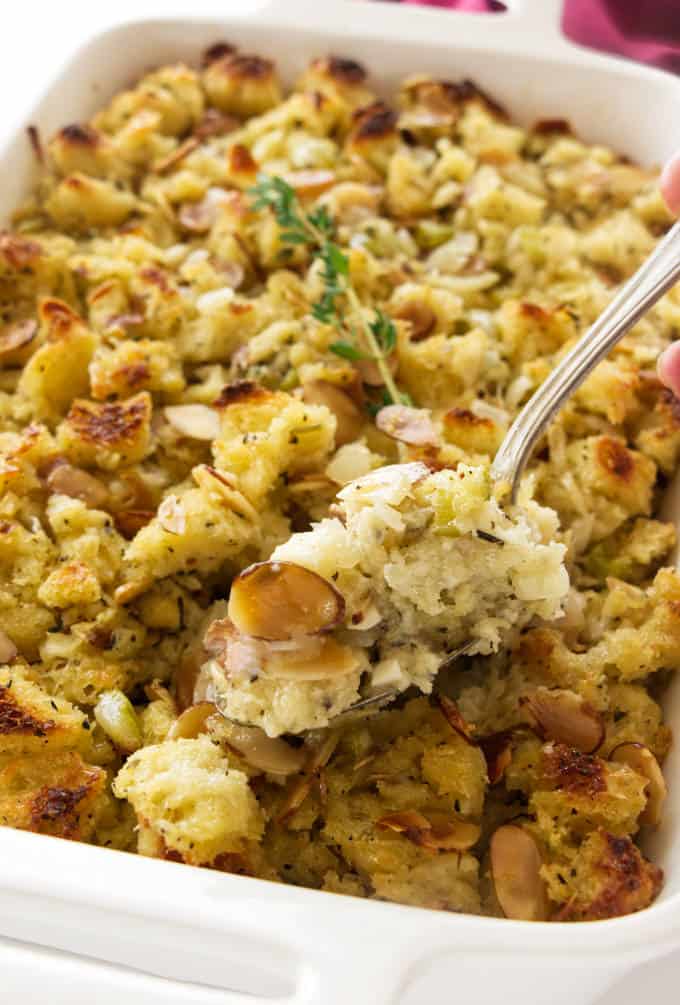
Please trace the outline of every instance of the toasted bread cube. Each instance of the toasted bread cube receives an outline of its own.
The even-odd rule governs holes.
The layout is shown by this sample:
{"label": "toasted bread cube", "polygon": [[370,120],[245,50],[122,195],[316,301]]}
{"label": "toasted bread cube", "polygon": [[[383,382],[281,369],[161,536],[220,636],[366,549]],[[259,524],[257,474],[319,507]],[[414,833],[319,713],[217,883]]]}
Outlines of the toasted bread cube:
{"label": "toasted bread cube", "polygon": [[151,423],[152,403],[150,395],[145,391],[122,402],[94,402],[79,398],[74,401],[67,416],[58,429],[57,436],[59,447],[74,463],[89,466],[98,466],[106,471],[141,460],[149,451],[151,440]]}
{"label": "toasted bread cube", "polygon": [[93,227],[105,227],[121,225],[137,207],[137,199],[131,192],[118,188],[110,182],[92,177],[77,172],[68,176],[56,186],[45,202],[45,209],[57,226],[67,229],[84,230]]}
{"label": "toasted bread cube", "polygon": [[323,467],[333,450],[336,422],[334,415],[324,406],[307,404],[283,392],[271,392],[249,381],[226,386],[216,404],[222,415],[222,432],[213,445],[218,468],[235,476],[242,492],[254,503],[262,499],[275,485],[281,475],[301,473]]}
{"label": "toasted bread cube", "polygon": [[120,798],[128,798],[137,813],[142,828],[148,828],[169,851],[179,854],[184,861],[193,864],[211,864],[221,855],[239,853],[263,834],[263,817],[245,774],[230,767],[227,758],[206,735],[193,739],[179,739],[142,748],[130,757],[115,779],[114,792]]}
{"label": "toasted bread cube", "polygon": [[277,73],[273,62],[255,55],[239,54],[233,53],[210,63],[203,73],[203,83],[209,102],[224,112],[244,118],[259,115],[274,107],[281,101],[281,88]]}
{"label": "toasted bread cube", "polygon": [[92,837],[99,818],[106,806],[104,791],[106,783],[106,773],[101,767],[85,764],[77,752],[69,751],[23,757],[4,761],[0,770],[0,824],[17,828],[74,840],[87,841]]}
{"label": "toasted bread cube", "polygon": [[41,333],[44,343],[33,355],[24,368],[17,388],[30,402],[37,416],[51,422],[57,421],[64,413],[75,396],[86,393],[89,387],[88,367],[97,343],[97,338],[85,325],[81,318],[64,302],[52,298],[41,301],[39,308]]}
{"label": "toasted bread cube", "polygon": [[0,667],[0,754],[32,754],[47,749],[54,751],[77,747],[83,739],[85,716],[67,701],[51,697],[31,677],[27,669],[18,664],[11,667]]}

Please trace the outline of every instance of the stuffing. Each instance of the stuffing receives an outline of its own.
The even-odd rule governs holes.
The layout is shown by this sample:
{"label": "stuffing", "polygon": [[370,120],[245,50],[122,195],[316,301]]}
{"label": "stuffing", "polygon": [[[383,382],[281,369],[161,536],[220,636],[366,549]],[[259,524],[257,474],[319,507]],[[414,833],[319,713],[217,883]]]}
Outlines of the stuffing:
{"label": "stuffing", "polygon": [[262,835],[263,824],[262,815],[244,774],[230,767],[228,761],[207,737],[180,739],[146,747],[130,757],[114,781],[114,792],[120,798],[129,798],[145,828],[170,852],[178,854],[182,860],[196,864],[214,863],[221,855],[237,854]]}
{"label": "stuffing", "polygon": [[36,186],[0,235],[0,824],[265,879],[430,908],[532,920],[593,920],[641,910],[656,897],[663,876],[639,851],[664,815],[664,761],[673,739],[662,708],[666,682],[680,666],[680,577],[674,569],[675,528],[665,520],[662,498],[680,457],[680,408],[655,375],[655,359],[680,331],[680,296],[671,289],[594,371],[551,422],[527,467],[516,506],[488,479],[491,461],[518,412],[672,224],[653,171],[577,136],[556,110],[527,130],[474,83],[411,75],[390,93],[374,85],[367,67],[334,53],[297,68],[289,91],[271,53],[243,49],[217,39],[195,67],[178,62],[149,69],[83,121],[71,120],[43,142]]}

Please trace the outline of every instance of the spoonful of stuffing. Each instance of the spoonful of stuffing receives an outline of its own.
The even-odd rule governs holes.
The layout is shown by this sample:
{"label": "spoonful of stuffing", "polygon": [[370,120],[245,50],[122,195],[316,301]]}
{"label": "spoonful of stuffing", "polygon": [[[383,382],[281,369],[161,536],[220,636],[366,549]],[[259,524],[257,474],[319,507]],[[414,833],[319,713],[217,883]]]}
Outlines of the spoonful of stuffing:
{"label": "spoonful of stuffing", "polygon": [[[200,699],[213,701],[228,720],[259,727],[271,736],[325,727],[341,713],[369,704],[378,707],[413,685],[428,694],[439,669],[459,656],[496,652],[510,635],[537,617],[549,620],[559,617],[569,587],[564,545],[557,542],[558,516],[520,491],[520,479],[535,444],[556,412],[616,343],[680,277],[680,223],[676,225],[530,399],[507,433],[490,469],[464,465],[434,472],[424,463],[413,462],[382,467],[344,486],[329,517],[277,547],[269,560],[249,567],[233,581],[226,616],[212,621],[202,643],[208,656],[195,687]],[[377,424],[386,433],[405,443],[424,443],[436,433],[427,412],[395,404],[378,412]]]}

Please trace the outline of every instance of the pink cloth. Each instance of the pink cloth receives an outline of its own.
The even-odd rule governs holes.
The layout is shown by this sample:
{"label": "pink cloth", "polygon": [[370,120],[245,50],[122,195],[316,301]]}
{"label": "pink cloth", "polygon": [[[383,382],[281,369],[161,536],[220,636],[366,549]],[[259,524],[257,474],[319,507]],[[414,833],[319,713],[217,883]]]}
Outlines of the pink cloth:
{"label": "pink cloth", "polygon": [[[680,0],[564,0],[563,28],[566,35],[578,43],[652,64],[680,74]],[[502,8],[495,0],[404,0],[402,2],[479,12]]]}

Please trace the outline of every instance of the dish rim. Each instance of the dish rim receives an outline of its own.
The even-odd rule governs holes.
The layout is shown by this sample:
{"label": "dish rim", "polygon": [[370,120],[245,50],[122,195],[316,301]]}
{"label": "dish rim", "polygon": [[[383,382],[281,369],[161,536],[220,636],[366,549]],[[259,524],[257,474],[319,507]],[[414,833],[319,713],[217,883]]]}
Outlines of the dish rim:
{"label": "dish rim", "polygon": [[[458,914],[409,906],[340,896],[263,880],[195,869],[126,853],[111,856],[112,850],[0,827],[0,856],[12,868],[0,864],[0,896],[25,894],[32,900],[77,905],[92,913],[167,922],[174,906],[175,922],[203,930],[209,917],[211,929],[227,933],[246,930],[259,943],[267,939],[302,956],[317,933],[318,918],[344,938],[363,941],[364,934],[343,929],[349,915],[354,923],[377,924],[394,938],[390,955],[408,951],[409,965],[457,949],[490,953],[545,953],[552,959],[579,954],[602,961],[626,951],[629,965],[669,951],[680,943],[680,891],[636,914],[586,924],[525,922]],[[240,25],[295,29],[298,19],[305,17],[304,33],[318,32],[332,36],[371,38],[377,34],[415,46],[419,38],[433,27],[464,19],[469,33],[460,48],[495,50],[494,31],[487,32],[480,20],[492,15],[459,14],[419,8],[394,8],[394,20],[380,21],[378,4],[357,6],[359,30],[347,31],[347,1],[334,0],[316,5],[310,0],[291,0],[282,15],[275,0],[249,13],[222,12],[217,5],[202,3],[202,12],[189,16],[106,18],[66,55],[58,71],[33,95],[31,107],[17,110],[12,128],[0,135],[0,163],[23,132],[22,124],[34,119],[41,105],[69,75],[81,56],[93,47],[131,29],[152,32],[171,25],[215,24],[237,33]],[[680,82],[662,71],[606,56],[570,43],[559,34],[555,17],[558,0],[510,0],[508,13],[492,16],[503,20],[507,52],[522,47],[522,33],[530,16],[549,43],[541,55],[587,68],[596,66],[676,88],[680,97]],[[299,927],[283,936],[283,918],[291,908],[300,913]],[[255,901],[272,913],[264,926],[262,916],[243,923]],[[87,882],[74,883],[73,877],[92,864]],[[148,903],[149,885],[154,889],[154,910]],[[1,934],[11,934],[11,927],[1,920]],[[411,926],[417,917],[419,930],[416,939]],[[182,893],[189,894],[177,911]],[[307,993],[311,985],[302,981]]]}

